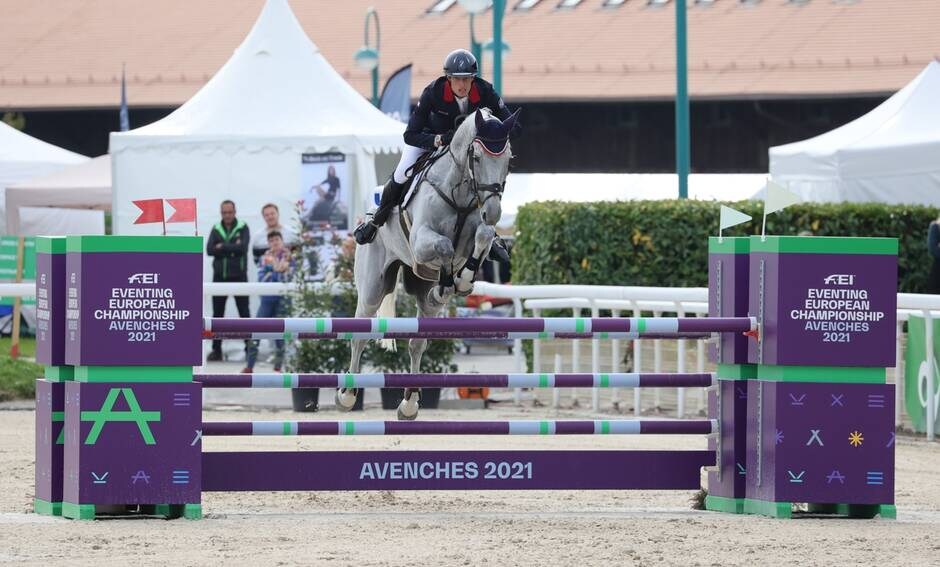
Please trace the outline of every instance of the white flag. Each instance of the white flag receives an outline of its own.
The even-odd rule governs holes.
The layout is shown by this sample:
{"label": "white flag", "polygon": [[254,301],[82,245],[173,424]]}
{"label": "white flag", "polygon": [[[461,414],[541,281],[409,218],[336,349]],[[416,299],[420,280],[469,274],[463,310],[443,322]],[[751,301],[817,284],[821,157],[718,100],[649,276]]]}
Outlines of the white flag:
{"label": "white flag", "polygon": [[725,229],[752,220],[751,216],[729,207],[721,205],[720,212],[720,231]]}
{"label": "white flag", "polygon": [[764,216],[783,209],[791,205],[801,202],[801,198],[797,195],[772,180],[768,180],[765,190],[765,199]]}

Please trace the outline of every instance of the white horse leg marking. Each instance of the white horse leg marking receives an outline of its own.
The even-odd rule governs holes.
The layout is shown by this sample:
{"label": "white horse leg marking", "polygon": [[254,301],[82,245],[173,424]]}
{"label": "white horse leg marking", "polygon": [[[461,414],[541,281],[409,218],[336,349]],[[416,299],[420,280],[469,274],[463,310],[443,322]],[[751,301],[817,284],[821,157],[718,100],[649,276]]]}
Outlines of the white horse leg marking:
{"label": "white horse leg marking", "polygon": [[[495,237],[496,231],[494,227],[486,224],[480,224],[476,231],[474,241],[474,246],[471,257],[480,261],[480,264],[484,260]],[[459,272],[455,279],[457,293],[461,295],[467,295],[472,292],[474,275],[479,268],[472,270],[465,266]]]}

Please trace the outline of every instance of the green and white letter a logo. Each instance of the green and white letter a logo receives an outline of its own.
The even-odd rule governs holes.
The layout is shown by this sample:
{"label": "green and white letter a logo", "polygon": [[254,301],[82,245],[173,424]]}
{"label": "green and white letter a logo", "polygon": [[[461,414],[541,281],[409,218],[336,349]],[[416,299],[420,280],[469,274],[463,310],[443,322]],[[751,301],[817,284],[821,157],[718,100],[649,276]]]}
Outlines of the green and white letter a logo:
{"label": "green and white letter a logo", "polygon": [[[156,445],[155,440],[149,425],[151,421],[160,422],[160,411],[142,411],[134,393],[131,388],[111,388],[99,411],[81,411],[81,421],[93,421],[94,423],[85,441],[86,445],[95,445],[105,425],[110,422],[135,422],[146,445]],[[123,395],[129,409],[128,411],[117,411],[113,409],[119,395]]]}

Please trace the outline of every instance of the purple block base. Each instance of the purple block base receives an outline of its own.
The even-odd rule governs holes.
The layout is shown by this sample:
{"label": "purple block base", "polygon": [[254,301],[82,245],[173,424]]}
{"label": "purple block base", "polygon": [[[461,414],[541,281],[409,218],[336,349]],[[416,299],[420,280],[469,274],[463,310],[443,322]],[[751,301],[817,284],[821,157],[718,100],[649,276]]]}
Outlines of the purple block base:
{"label": "purple block base", "polygon": [[62,438],[64,423],[63,417],[65,394],[65,382],[54,382],[39,378],[36,382],[35,483],[35,497],[48,503],[60,503],[63,499],[63,465],[64,445]]}
{"label": "purple block base", "polygon": [[[69,382],[65,385],[65,428],[64,502],[75,505],[102,504],[195,504],[200,502],[201,470],[201,439],[198,434],[201,423],[201,388],[197,383],[93,383]],[[95,421],[99,416],[110,417],[110,422]],[[135,406],[139,406],[140,414],[134,414]]]}
{"label": "purple block base", "polygon": [[202,488],[206,491],[276,491],[389,490],[624,489],[700,489],[700,468],[715,464],[715,453],[710,451],[341,451],[333,452],[209,452],[202,454]]}
{"label": "purple block base", "polygon": [[894,504],[894,386],[879,384],[795,383],[748,381],[748,410],[746,499],[768,502],[860,504]]}
{"label": "purple block base", "polygon": [[[729,498],[744,498],[746,485],[747,399],[747,382],[738,380],[719,380],[718,393],[710,392],[708,403],[709,419],[720,419],[720,471],[708,472],[708,495]],[[718,441],[709,437],[709,449],[718,450]],[[719,417],[719,396],[721,397]]]}

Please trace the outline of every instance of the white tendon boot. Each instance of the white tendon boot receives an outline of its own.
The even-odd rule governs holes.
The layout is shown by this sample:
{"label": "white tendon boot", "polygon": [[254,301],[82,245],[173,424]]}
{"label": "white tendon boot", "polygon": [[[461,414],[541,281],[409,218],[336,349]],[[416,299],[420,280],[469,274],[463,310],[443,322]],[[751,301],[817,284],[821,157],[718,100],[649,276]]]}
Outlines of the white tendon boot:
{"label": "white tendon boot", "polygon": [[419,408],[419,393],[414,391],[398,405],[397,416],[398,420],[415,420],[417,416]]}

